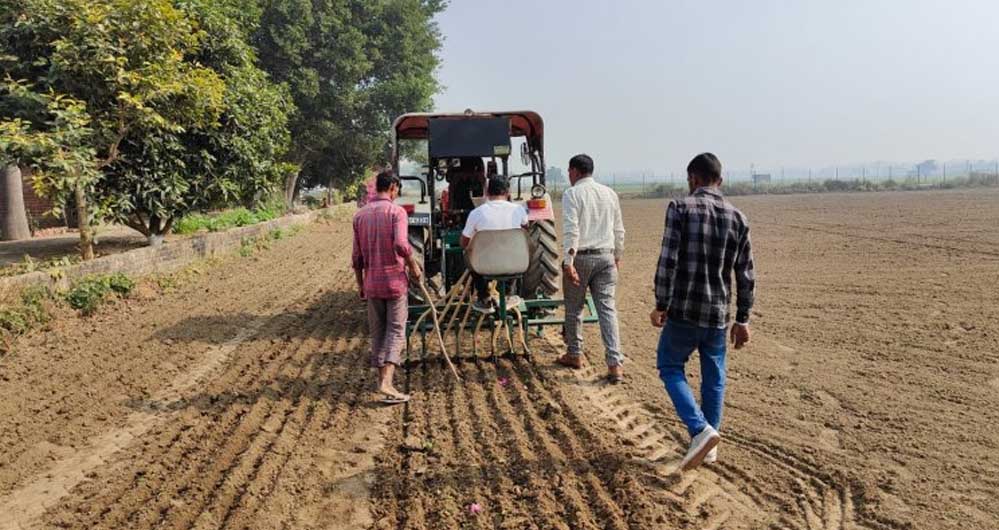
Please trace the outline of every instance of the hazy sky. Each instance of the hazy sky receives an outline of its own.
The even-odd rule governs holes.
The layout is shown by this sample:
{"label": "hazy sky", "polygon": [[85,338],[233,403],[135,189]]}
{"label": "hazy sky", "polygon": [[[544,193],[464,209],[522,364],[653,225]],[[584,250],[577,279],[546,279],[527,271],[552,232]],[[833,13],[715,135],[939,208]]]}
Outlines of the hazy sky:
{"label": "hazy sky", "polygon": [[691,156],[706,149],[717,153],[727,168],[829,165],[858,162],[972,158],[991,159],[999,156],[999,0],[732,0],[724,1],[454,0],[438,20],[445,39],[440,78],[446,90],[436,98],[437,110],[535,109],[546,119],[547,162],[564,167],[571,154],[584,151],[595,157],[599,171],[683,169]]}

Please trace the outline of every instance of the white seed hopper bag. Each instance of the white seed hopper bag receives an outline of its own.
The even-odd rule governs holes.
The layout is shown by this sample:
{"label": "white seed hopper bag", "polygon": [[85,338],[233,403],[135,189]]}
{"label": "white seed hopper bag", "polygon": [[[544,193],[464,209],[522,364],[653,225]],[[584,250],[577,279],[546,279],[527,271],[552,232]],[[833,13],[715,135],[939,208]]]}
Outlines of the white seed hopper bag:
{"label": "white seed hopper bag", "polygon": [[477,232],[473,238],[466,252],[467,265],[475,272],[484,276],[501,276],[520,275],[526,272],[530,264],[530,246],[527,232],[520,228],[504,230],[489,230]]}

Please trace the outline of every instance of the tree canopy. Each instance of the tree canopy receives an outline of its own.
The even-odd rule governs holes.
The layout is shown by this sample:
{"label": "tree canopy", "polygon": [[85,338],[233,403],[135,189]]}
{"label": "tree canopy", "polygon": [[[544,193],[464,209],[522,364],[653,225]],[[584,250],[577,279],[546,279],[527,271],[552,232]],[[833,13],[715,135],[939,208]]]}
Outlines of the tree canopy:
{"label": "tree canopy", "polygon": [[404,112],[429,110],[439,86],[435,78],[442,39],[433,17],[446,7],[442,0],[263,0],[260,23],[253,37],[263,67],[277,81],[287,83],[297,108],[291,119],[292,147],[288,157],[302,168],[302,179],[307,186],[320,184],[342,187],[355,183],[370,166],[387,160],[391,120]]}
{"label": "tree canopy", "polygon": [[[154,239],[169,231],[173,221],[188,211],[259,202],[284,185],[293,193],[300,174],[306,183],[349,187],[370,167],[387,158],[390,122],[399,113],[429,109],[438,85],[435,77],[441,38],[433,17],[445,7],[444,0],[0,0],[0,65],[6,73],[6,95],[0,102],[0,153],[7,161],[36,167],[35,188],[61,204],[78,197],[93,207],[93,217],[126,223]],[[73,153],[87,168],[67,171],[52,163],[59,153]]]}

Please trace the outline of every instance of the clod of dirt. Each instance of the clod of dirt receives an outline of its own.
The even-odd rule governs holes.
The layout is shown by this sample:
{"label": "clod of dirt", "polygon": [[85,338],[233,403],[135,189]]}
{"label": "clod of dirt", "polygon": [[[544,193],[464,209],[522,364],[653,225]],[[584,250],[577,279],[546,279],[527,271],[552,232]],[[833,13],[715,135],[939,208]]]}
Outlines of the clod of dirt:
{"label": "clod of dirt", "polygon": [[545,419],[549,419],[562,414],[562,408],[557,404],[552,402],[548,402],[540,412],[540,416]]}
{"label": "clod of dirt", "polygon": [[402,451],[417,452],[423,452],[429,449],[422,439],[414,435],[410,435],[405,438],[400,448]]}

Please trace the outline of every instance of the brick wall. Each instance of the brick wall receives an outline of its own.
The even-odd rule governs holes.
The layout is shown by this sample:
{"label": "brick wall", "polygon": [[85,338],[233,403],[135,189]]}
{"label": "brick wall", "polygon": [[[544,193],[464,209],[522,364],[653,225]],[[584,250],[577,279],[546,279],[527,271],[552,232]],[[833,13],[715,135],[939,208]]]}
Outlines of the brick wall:
{"label": "brick wall", "polygon": [[46,228],[61,226],[65,224],[63,219],[59,217],[55,217],[47,214],[52,208],[52,203],[48,200],[38,196],[35,191],[31,183],[31,174],[30,169],[22,168],[23,188],[23,195],[25,207],[29,221],[32,230]]}
{"label": "brick wall", "polygon": [[[157,247],[146,247],[106,256],[61,269],[59,275],[48,272],[34,272],[0,279],[0,299],[15,295],[25,288],[34,285],[45,285],[57,289],[69,288],[72,281],[86,276],[119,272],[134,276],[175,271],[199,259],[219,256],[237,251],[244,240],[268,234],[273,230],[313,222],[324,210],[282,217],[268,222],[221,232],[204,234],[171,241]],[[347,214],[355,208],[352,203],[333,207],[326,210],[335,214]]]}

